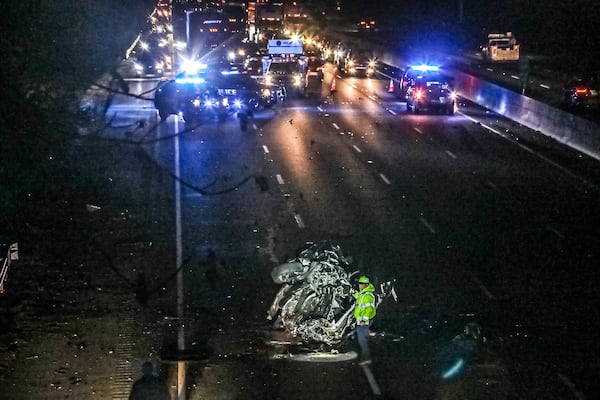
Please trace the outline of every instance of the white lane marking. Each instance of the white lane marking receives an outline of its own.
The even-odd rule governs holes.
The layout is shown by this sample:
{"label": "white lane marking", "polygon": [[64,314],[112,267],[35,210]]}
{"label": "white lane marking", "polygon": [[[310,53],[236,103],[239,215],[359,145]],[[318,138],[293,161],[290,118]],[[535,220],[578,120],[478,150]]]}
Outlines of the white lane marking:
{"label": "white lane marking", "polygon": [[455,159],[457,158],[456,155],[454,155],[451,151],[447,150],[445,152],[451,157]]}
{"label": "white lane marking", "polygon": [[511,78],[518,80],[520,80],[520,77],[519,77],[515,75],[511,75]]}
{"label": "white lane marking", "polygon": [[423,134],[423,131],[416,127],[412,129],[415,129],[413,130],[420,134]]}
{"label": "white lane marking", "polygon": [[267,146],[265,145],[262,146],[262,147],[265,154],[268,154],[269,152],[269,150]]}
{"label": "white lane marking", "polygon": [[294,214],[294,218],[299,228],[303,229],[305,226],[303,221],[300,215],[298,214]]}
{"label": "white lane marking", "polygon": [[340,128],[336,123],[332,123],[332,126],[337,130],[341,129]]}
{"label": "white lane marking", "polygon": [[468,119],[474,122],[479,124],[490,131],[510,141],[514,144],[526,151],[536,156],[542,160],[548,163],[571,177],[576,179],[597,190],[600,190],[599,186],[586,179],[582,177],[577,175],[568,169],[560,165],[539,153],[524,145],[515,141],[508,136],[501,132],[487,125],[464,113],[459,111],[459,113]]}
{"label": "white lane marking", "polygon": [[582,392],[578,390],[574,383],[566,376],[560,373],[558,373],[558,375],[560,379],[571,391],[578,400],[585,400],[585,398]]}
{"label": "white lane marking", "polygon": [[358,153],[362,153],[361,149],[357,146],[355,145],[353,145],[353,147]]}
{"label": "white lane marking", "polygon": [[560,239],[564,239],[565,237],[562,233],[553,227],[547,224],[546,229],[549,231],[553,233]]}
{"label": "white lane marking", "polygon": [[488,181],[485,183],[493,189],[493,190],[498,191],[499,191],[499,188],[493,183],[494,182]]}
{"label": "white lane marking", "polygon": [[378,101],[377,100],[374,96],[370,95],[367,96],[367,97],[372,100],[374,101]]}
{"label": "white lane marking", "polygon": [[319,106],[317,106],[318,111],[323,112],[324,110]]}
{"label": "white lane marking", "polygon": [[391,183],[389,179],[382,173],[379,174],[379,175],[382,180],[387,184],[390,185]]}
{"label": "white lane marking", "polygon": [[425,218],[421,217],[419,217],[419,221],[432,233],[435,233],[435,229],[432,226]]}
{"label": "white lane marking", "polygon": [[488,71],[493,72],[494,70],[493,69],[488,67],[488,68],[485,69]]}
{"label": "white lane marking", "polygon": [[276,174],[276,178],[279,184],[280,185],[284,185],[285,183],[281,175],[280,174]]}
{"label": "white lane marking", "polygon": [[368,381],[372,391],[373,395],[379,396],[382,395],[381,389],[380,388],[375,380],[374,376],[368,365],[364,364],[366,365],[361,365],[362,368]]}
{"label": "white lane marking", "polygon": [[550,86],[545,84],[539,84],[539,86],[546,89],[550,89]]}
{"label": "white lane marking", "polygon": [[254,130],[258,130],[258,126],[254,123],[253,122],[252,126]]}
{"label": "white lane marking", "polygon": [[478,286],[483,292],[483,293],[487,295],[489,299],[493,300],[496,298],[495,297],[482,283],[475,275],[471,274],[471,277],[472,279]]}
{"label": "white lane marking", "polygon": [[393,115],[397,115],[396,112],[390,109],[387,109],[387,111]]}
{"label": "white lane marking", "polygon": [[[182,228],[181,205],[181,184],[178,178],[175,185],[175,204],[176,222],[175,226],[176,248],[176,262],[175,266],[176,270],[177,294],[176,302],[177,316],[181,322],[185,311],[183,283],[182,252]],[[176,119],[174,125],[175,136],[173,145],[175,154],[174,161],[175,176],[180,177],[181,170],[180,165],[180,148],[179,135],[180,131],[178,118]],[[180,394],[186,386],[186,364],[183,362],[177,362],[177,390]],[[178,350],[182,351],[185,350],[185,334],[184,329],[185,325],[182,323],[178,323]]]}

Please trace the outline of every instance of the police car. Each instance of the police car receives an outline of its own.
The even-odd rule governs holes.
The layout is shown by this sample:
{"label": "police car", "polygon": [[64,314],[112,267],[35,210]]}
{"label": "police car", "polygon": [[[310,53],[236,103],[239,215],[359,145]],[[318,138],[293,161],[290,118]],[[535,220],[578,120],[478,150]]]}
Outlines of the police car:
{"label": "police car", "polygon": [[283,100],[274,86],[259,83],[249,75],[244,73],[233,66],[225,69],[203,66],[195,69],[190,68],[178,75],[175,79],[161,82],[155,92],[154,103],[161,119],[165,119],[172,114],[181,114],[186,122],[198,120],[202,117],[216,116],[220,120],[224,120],[230,114],[238,111],[253,110],[263,107],[271,107],[279,100]]}
{"label": "police car", "polygon": [[453,86],[453,79],[440,71],[439,67],[427,65],[415,65],[406,69],[400,83],[400,95],[405,98],[407,110],[411,110],[415,113],[419,113],[424,110],[439,110],[451,115],[455,113],[456,95]]}

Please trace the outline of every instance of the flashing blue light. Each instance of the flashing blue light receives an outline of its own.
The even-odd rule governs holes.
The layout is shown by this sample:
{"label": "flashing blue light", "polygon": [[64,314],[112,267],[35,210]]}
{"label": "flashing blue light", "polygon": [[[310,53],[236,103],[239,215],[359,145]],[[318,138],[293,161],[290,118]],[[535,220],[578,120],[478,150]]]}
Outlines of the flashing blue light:
{"label": "flashing blue light", "polygon": [[175,79],[176,83],[181,84],[198,84],[205,83],[205,79],[200,77],[182,77]]}
{"label": "flashing blue light", "polygon": [[442,374],[442,378],[445,379],[449,379],[454,377],[459,374],[462,370],[465,363],[463,359],[459,358],[451,367]]}
{"label": "flashing blue light", "polygon": [[201,70],[205,70],[207,68],[207,64],[192,60],[185,60],[182,64],[182,68],[185,73],[192,75],[197,73]]}
{"label": "flashing blue light", "polygon": [[427,72],[438,71],[439,71],[439,67],[437,66],[422,64],[418,65],[415,65],[411,67],[413,69],[417,71]]}

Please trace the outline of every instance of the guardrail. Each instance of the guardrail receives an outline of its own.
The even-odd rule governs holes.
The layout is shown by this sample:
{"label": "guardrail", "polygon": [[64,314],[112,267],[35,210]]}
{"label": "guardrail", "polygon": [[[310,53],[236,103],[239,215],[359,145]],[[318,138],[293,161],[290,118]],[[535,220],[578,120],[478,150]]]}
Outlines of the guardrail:
{"label": "guardrail", "polygon": [[[600,160],[600,125],[529,97],[486,81],[473,75],[453,69],[445,69],[454,76],[457,90],[459,95],[471,101],[554,139],[595,159]],[[350,41],[357,45],[371,49],[379,61],[393,68],[402,69],[406,65],[401,58],[384,48],[380,48],[370,43],[348,37],[342,34],[335,34],[336,40]],[[396,73],[390,77],[394,79],[400,78]]]}
{"label": "guardrail", "polygon": [[0,274],[0,294],[5,293],[4,284],[5,280],[7,276],[8,270],[10,266],[12,261],[16,261],[19,257],[18,252],[18,243],[16,242],[8,246],[7,254],[5,258],[0,258],[0,262],[2,263],[2,268]]}

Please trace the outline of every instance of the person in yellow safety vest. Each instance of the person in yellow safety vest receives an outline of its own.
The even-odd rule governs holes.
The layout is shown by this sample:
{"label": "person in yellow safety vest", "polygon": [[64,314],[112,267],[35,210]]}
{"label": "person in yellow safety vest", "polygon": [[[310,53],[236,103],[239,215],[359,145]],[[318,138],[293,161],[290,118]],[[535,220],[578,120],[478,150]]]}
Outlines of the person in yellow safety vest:
{"label": "person in yellow safety vest", "polygon": [[369,328],[372,321],[376,314],[376,305],[375,288],[370,282],[368,276],[361,276],[358,281],[359,288],[358,292],[353,293],[355,300],[354,316],[356,320],[356,330],[357,340],[361,350],[361,364],[367,364],[371,363],[371,357],[368,339],[370,332]]}

